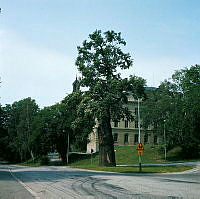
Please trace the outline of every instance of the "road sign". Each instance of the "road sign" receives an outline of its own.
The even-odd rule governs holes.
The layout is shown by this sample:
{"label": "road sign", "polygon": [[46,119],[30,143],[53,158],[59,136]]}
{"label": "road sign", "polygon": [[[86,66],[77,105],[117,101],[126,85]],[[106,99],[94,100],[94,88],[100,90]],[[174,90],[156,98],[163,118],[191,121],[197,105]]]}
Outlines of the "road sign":
{"label": "road sign", "polygon": [[143,154],[144,148],[142,144],[143,143],[139,143],[137,147],[136,148],[137,152],[138,150],[139,164],[139,172],[142,172],[142,166],[141,161],[141,157]]}
{"label": "road sign", "polygon": [[142,155],[144,150],[144,148],[142,144],[143,143],[139,143],[137,147],[136,148],[137,152],[138,150],[138,155]]}

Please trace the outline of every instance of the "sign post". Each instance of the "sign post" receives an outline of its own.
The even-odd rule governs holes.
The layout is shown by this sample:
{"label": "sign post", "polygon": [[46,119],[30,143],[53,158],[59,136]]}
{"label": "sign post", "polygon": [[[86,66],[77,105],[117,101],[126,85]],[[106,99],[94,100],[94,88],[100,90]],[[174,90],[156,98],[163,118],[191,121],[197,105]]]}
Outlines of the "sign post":
{"label": "sign post", "polygon": [[139,172],[142,172],[142,166],[141,161],[141,157],[143,154],[144,148],[142,144],[143,143],[139,143],[137,147],[136,148],[137,152],[138,150],[139,162]]}
{"label": "sign post", "polygon": [[91,149],[91,166],[92,164],[92,155],[94,151],[95,150]]}

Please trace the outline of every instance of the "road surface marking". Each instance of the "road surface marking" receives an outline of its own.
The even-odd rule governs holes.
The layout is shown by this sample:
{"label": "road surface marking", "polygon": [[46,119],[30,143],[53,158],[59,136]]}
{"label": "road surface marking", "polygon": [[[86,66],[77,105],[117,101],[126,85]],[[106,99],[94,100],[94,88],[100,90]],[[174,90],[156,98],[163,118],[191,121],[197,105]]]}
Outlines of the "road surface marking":
{"label": "road surface marking", "polygon": [[11,170],[12,169],[9,169],[10,173],[14,179],[20,183],[28,192],[30,192],[33,197],[37,199],[40,199],[39,195],[38,197],[37,195],[31,188],[16,177]]}

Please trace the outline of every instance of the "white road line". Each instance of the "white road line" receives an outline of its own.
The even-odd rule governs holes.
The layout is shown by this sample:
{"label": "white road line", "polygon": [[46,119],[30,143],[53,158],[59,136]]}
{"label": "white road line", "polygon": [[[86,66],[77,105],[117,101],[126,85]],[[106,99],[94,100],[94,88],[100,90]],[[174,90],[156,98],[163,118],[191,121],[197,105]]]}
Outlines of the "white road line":
{"label": "white road line", "polygon": [[38,197],[37,195],[31,188],[16,177],[11,170],[12,169],[9,169],[10,173],[14,179],[20,183],[27,191],[31,193],[32,196],[36,199],[40,199],[39,195]]}

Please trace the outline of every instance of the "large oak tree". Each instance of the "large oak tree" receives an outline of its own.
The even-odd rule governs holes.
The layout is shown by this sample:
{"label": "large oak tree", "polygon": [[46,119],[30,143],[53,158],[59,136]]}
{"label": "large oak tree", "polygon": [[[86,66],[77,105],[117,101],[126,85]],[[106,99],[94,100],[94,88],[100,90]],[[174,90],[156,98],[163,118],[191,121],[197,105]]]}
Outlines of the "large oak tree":
{"label": "large oak tree", "polygon": [[86,110],[93,113],[98,125],[98,134],[100,158],[99,163],[102,166],[115,166],[116,164],[114,150],[114,145],[111,126],[111,120],[118,121],[122,118],[126,118],[130,120],[132,118],[130,113],[124,105],[127,101],[128,95],[133,94],[134,96],[141,97],[144,92],[144,87],[145,81],[141,78],[135,76],[131,76],[123,79],[119,71],[120,70],[129,69],[132,65],[133,61],[129,53],[124,53],[121,47],[127,44],[121,36],[121,33],[116,33],[113,31],[108,31],[103,33],[99,30],[96,30],[95,32],[89,35],[89,41],[84,40],[82,46],[78,46],[78,56],[76,62],[78,69],[82,75],[81,80],[81,86],[89,88],[85,93],[85,100]]}

